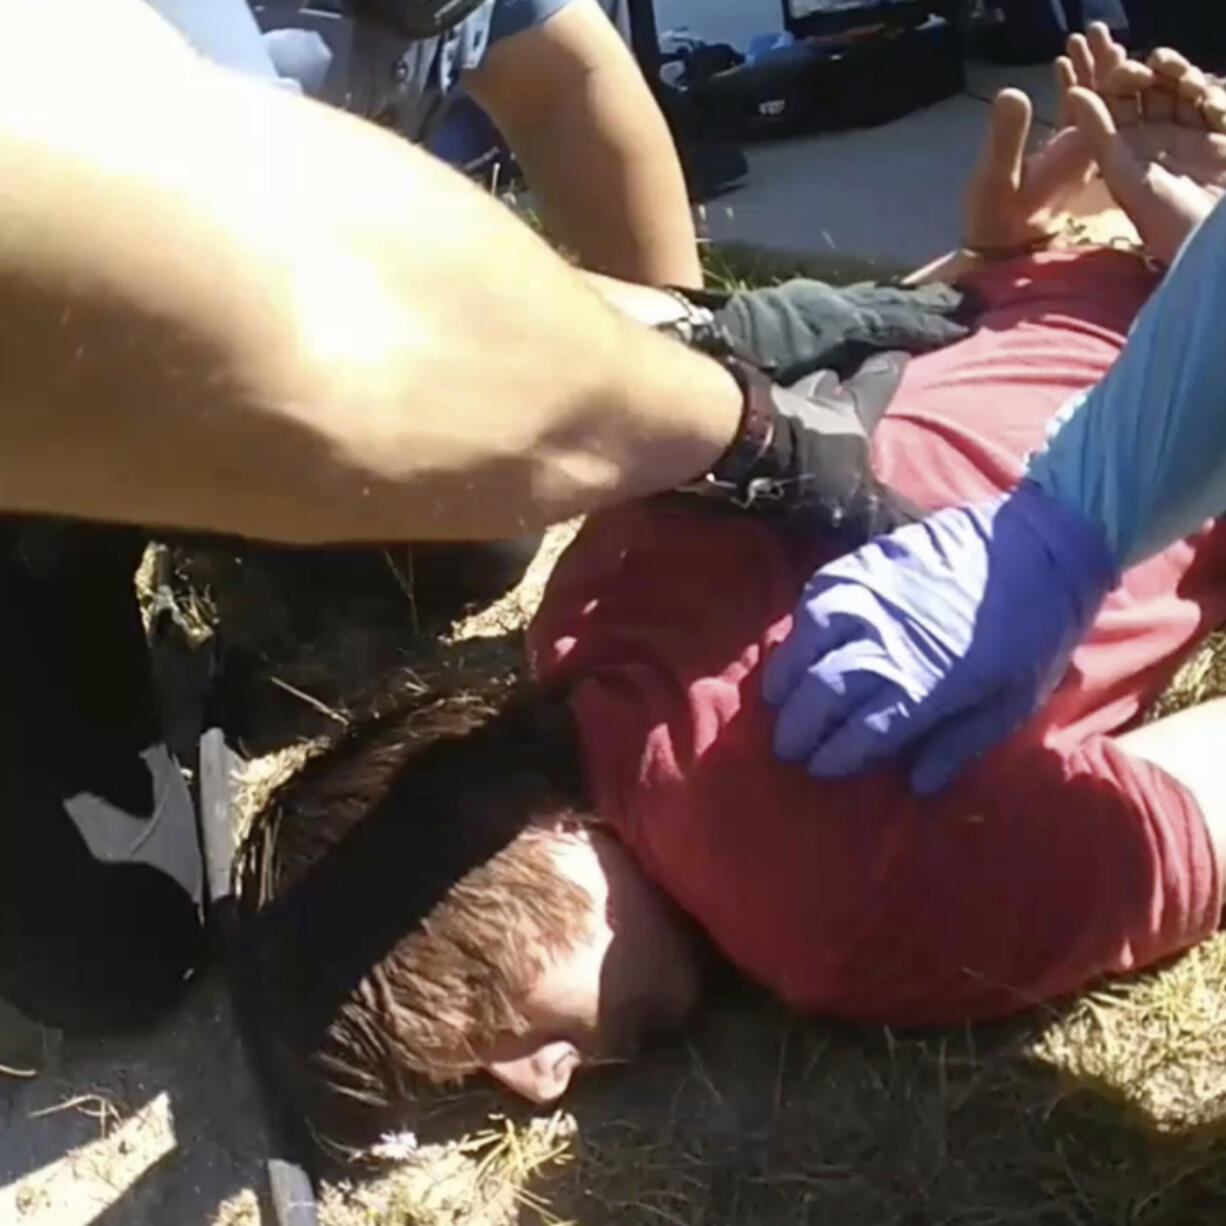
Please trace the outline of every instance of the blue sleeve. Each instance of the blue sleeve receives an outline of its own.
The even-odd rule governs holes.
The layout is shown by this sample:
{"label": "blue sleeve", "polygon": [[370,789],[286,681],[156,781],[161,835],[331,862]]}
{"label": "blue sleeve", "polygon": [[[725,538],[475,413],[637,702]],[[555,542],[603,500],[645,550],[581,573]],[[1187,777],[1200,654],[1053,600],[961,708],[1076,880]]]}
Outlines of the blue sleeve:
{"label": "blue sleeve", "polygon": [[490,28],[490,44],[542,24],[549,18],[569,4],[572,0],[496,0]]}
{"label": "blue sleeve", "polygon": [[1044,450],[1032,459],[1029,475],[1040,487],[1103,529],[1110,550],[1123,569],[1197,530],[1205,521],[1226,512],[1226,204],[1220,204],[1186,244],[1165,279],[1137,319],[1120,358],[1097,387],[1073,401],[1058,418]]}

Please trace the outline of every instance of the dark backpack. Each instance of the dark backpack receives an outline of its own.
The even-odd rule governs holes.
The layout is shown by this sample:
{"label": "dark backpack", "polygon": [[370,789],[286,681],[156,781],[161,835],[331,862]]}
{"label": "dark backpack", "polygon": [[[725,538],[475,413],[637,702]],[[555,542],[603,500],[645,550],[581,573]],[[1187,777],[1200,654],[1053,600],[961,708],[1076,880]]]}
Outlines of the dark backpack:
{"label": "dark backpack", "polygon": [[988,57],[1001,63],[1022,64],[1049,61],[1062,53],[1069,33],[1082,31],[1093,21],[1105,21],[1118,38],[1129,40],[1129,14],[1122,0],[994,0],[987,7],[994,19],[983,35],[983,50]]}
{"label": "dark backpack", "polygon": [[1127,6],[1136,44],[1145,48],[1162,45],[1176,48],[1203,69],[1220,73],[1226,71],[1226,2],[1222,0],[1127,0]]}

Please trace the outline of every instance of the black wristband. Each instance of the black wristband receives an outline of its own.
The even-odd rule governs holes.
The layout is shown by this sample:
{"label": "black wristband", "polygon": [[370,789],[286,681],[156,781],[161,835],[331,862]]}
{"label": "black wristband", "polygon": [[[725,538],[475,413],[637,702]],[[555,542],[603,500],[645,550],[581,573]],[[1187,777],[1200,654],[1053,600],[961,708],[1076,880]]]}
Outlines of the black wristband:
{"label": "black wristband", "polygon": [[761,472],[762,461],[770,452],[777,426],[772,382],[767,375],[755,366],[736,357],[726,357],[720,362],[736,381],[742,395],[742,413],[736,436],[712,469],[696,482],[683,487],[680,492],[708,497],[746,507],[758,502],[775,500],[778,496],[776,474]]}

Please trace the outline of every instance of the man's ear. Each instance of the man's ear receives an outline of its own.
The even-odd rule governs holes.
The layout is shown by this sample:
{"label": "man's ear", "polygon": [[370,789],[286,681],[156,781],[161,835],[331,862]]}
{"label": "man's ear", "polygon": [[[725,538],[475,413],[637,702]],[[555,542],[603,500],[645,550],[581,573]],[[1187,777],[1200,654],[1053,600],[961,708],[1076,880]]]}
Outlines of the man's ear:
{"label": "man's ear", "polygon": [[565,1040],[533,1040],[529,1035],[516,1041],[517,1052],[500,1059],[493,1059],[483,1062],[484,1069],[507,1088],[537,1105],[544,1106],[556,1102],[566,1091],[574,1074],[582,1063],[581,1055],[573,1043]]}

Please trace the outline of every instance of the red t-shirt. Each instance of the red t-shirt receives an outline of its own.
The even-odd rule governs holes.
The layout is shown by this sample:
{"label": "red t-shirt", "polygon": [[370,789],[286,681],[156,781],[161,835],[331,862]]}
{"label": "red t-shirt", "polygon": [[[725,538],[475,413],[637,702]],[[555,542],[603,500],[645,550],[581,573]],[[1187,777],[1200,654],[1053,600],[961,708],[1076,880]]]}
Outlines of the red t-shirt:
{"label": "red t-shirt", "polygon": [[[1052,702],[1026,727],[935,799],[914,799],[899,768],[880,769],[844,782],[815,781],[771,756],[772,715],[760,695],[762,657],[785,636],[803,582],[833,554],[828,542],[796,543],[764,523],[640,503],[592,517],[558,565],[528,640],[539,678],[568,685],[595,803],[651,875],[743,970],[800,1009],[905,1025],[997,1016],[1070,991],[1099,975],[1142,967],[1204,938],[1216,928],[1222,905],[1219,869],[1197,804],[1175,779],[1118,749],[1106,735],[1124,726],[1169,679],[1182,655],[1226,615],[1226,530],[1219,527],[1132,570],[1111,596]],[[1114,252],[1032,258],[994,269],[978,282],[989,309],[972,339],[913,362],[874,443],[875,470],[898,490],[929,509],[994,495],[1014,485],[1055,410],[1106,371],[1153,282],[1139,262]]]}

